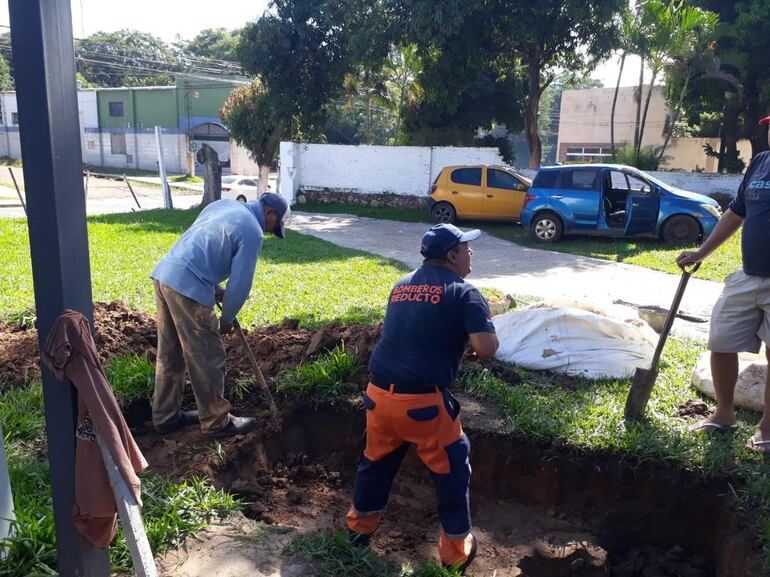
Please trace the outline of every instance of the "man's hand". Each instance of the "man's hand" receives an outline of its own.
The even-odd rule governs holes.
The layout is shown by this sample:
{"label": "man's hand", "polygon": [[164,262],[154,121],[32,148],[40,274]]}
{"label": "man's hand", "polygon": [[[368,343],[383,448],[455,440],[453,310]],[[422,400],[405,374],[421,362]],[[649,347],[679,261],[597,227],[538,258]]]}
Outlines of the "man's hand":
{"label": "man's hand", "polygon": [[226,335],[230,333],[233,329],[233,325],[230,323],[225,323],[220,320],[219,333],[222,335]]}
{"label": "man's hand", "polygon": [[677,256],[676,261],[677,265],[681,268],[683,268],[688,265],[692,265],[700,262],[705,259],[705,255],[702,255],[700,251],[691,252],[689,251],[684,251]]}

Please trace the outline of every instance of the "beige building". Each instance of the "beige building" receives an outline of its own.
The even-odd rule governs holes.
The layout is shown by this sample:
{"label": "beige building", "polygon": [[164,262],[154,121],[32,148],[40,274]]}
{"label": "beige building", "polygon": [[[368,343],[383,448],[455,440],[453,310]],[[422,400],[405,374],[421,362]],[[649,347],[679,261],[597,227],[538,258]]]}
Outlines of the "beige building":
{"label": "beige building", "polygon": [[[611,154],[610,121],[615,88],[595,88],[591,89],[565,90],[562,95],[557,150],[557,162],[594,162],[609,161]],[[618,93],[615,115],[615,142],[617,147],[624,142],[633,142],[637,103],[635,97],[636,87],[621,87]],[[668,111],[662,87],[657,86],[653,89],[642,140],[643,145],[659,145],[663,143]],[[649,88],[645,86],[643,95],[645,99]]]}
{"label": "beige building", "polygon": [[[591,89],[565,90],[562,96],[557,149],[557,162],[611,162],[610,121],[614,88],[595,88]],[[664,169],[715,173],[717,168],[718,160],[705,154],[704,145],[709,143],[715,151],[720,149],[720,138],[672,138],[665,152],[664,162],[660,166]],[[662,145],[665,139],[664,131],[669,119],[670,112],[664,97],[663,87],[655,85],[651,98],[642,140],[643,145]],[[618,93],[615,115],[615,141],[616,147],[626,142],[633,142],[637,103],[635,96],[637,87],[621,87]],[[748,140],[738,142],[739,155],[747,164],[751,157],[751,146]],[[649,87],[645,86],[642,98],[646,98]]]}

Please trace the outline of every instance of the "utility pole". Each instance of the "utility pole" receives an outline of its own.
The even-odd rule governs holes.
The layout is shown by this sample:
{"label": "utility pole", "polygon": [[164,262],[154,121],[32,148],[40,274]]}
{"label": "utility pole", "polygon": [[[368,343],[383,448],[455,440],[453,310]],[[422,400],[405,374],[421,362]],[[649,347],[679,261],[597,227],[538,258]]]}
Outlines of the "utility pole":
{"label": "utility pole", "polygon": [[[54,321],[65,308],[83,313],[93,323],[91,284],[82,171],[82,163],[70,0],[9,0],[12,46],[16,64],[15,72],[23,166],[27,196],[28,222],[39,343],[41,350]],[[108,551],[92,548],[76,529],[73,521],[75,445],[77,398],[72,383],[59,381],[44,366],[42,370],[48,454],[51,480],[59,575],[70,577],[108,577],[110,573]]]}

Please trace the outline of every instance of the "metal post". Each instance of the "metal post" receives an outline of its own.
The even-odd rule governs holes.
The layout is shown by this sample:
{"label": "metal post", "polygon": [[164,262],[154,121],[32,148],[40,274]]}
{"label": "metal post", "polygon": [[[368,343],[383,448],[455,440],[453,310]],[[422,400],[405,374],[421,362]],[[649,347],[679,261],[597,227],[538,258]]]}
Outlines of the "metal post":
{"label": "metal post", "polygon": [[158,161],[159,173],[163,192],[164,208],[168,209],[173,208],[173,203],[166,175],[163,152],[161,130],[159,126],[155,126],[155,133],[158,152]]}
{"label": "metal post", "polygon": [[[8,0],[12,31],[12,47],[16,60],[15,80],[18,99],[20,135],[27,195],[28,223],[39,340],[41,348],[55,319],[65,308],[74,309],[93,319],[89,260],[82,172],[82,164],[70,0]],[[106,577],[110,575],[108,552],[91,547],[76,530],[73,520],[76,393],[71,383],[56,380],[47,369],[43,367],[43,388],[59,574],[70,577]]]}
{"label": "metal post", "polygon": [[6,550],[2,547],[2,541],[12,535],[13,531],[13,521],[15,520],[12,493],[10,484],[9,475],[4,446],[2,430],[2,425],[0,422],[0,559],[4,558],[6,554]]}
{"label": "metal post", "polygon": [[141,210],[141,207],[136,195],[133,190],[132,186],[127,178],[126,174],[123,174],[123,179],[127,186],[132,196],[136,203],[138,208]]}
{"label": "metal post", "polygon": [[27,211],[25,203],[18,184],[17,182],[11,166],[9,166],[8,169],[14,185],[21,204],[26,217]]}

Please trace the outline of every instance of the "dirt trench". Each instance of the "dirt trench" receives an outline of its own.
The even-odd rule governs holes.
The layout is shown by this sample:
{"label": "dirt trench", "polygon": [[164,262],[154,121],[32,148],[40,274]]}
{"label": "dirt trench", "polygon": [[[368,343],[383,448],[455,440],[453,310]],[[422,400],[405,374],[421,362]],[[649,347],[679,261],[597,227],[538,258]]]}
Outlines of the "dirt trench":
{"label": "dirt trench", "polygon": [[[614,456],[575,455],[514,437],[504,430],[503,420],[473,399],[462,396],[464,427],[472,442],[472,478],[471,499],[474,530],[480,542],[479,555],[469,575],[553,577],[569,576],[660,577],[741,577],[761,575],[758,553],[749,535],[741,528],[726,481],[704,480],[670,468],[658,466],[633,467]],[[296,403],[285,406],[279,428],[263,421],[263,429],[256,434],[221,442],[218,448],[194,429],[161,439],[144,427],[137,431],[137,440],[154,468],[174,476],[206,475],[218,486],[234,492],[246,502],[245,515],[270,524],[297,528],[301,531],[341,530],[351,494],[364,424],[361,407],[353,400],[317,409]],[[436,558],[435,544],[438,528],[434,491],[429,474],[411,453],[396,480],[384,522],[372,543],[374,550],[396,562],[417,564],[422,560]]]}
{"label": "dirt trench", "polygon": [[[563,576],[664,577],[751,577],[761,575],[759,551],[738,519],[734,500],[726,479],[707,479],[662,465],[638,464],[612,455],[578,454],[515,436],[493,409],[464,396],[462,420],[472,443],[472,516],[481,548],[469,575],[553,577]],[[125,413],[152,469],[182,480],[198,474],[237,494],[246,503],[245,514],[271,525],[294,527],[301,531],[340,530],[349,502],[363,431],[363,411],[357,394],[332,406],[315,407],[291,398],[277,398],[282,410],[280,422],[271,423],[257,391],[234,406],[234,413],[257,415],[262,428],[247,436],[213,443],[193,428],[161,438],[150,430],[148,401],[135,402]],[[411,453],[395,482],[385,520],[372,543],[374,549],[393,561],[413,563],[436,558],[434,545],[438,529],[434,491],[428,473]],[[342,342],[366,360],[380,331],[377,326],[332,324],[317,332],[301,328],[293,320],[252,331],[247,336],[268,378]],[[155,319],[114,302],[95,306],[96,338],[104,362],[115,355],[133,352],[155,358]],[[37,373],[36,331],[11,325],[0,325],[0,377],[6,386],[17,384]],[[251,369],[235,337],[226,340],[228,358],[227,385],[229,393],[239,380],[252,378]],[[366,373],[361,371],[351,379],[353,389],[365,387]],[[515,386],[516,375],[500,374]],[[191,407],[195,404],[190,394],[185,401]]]}

